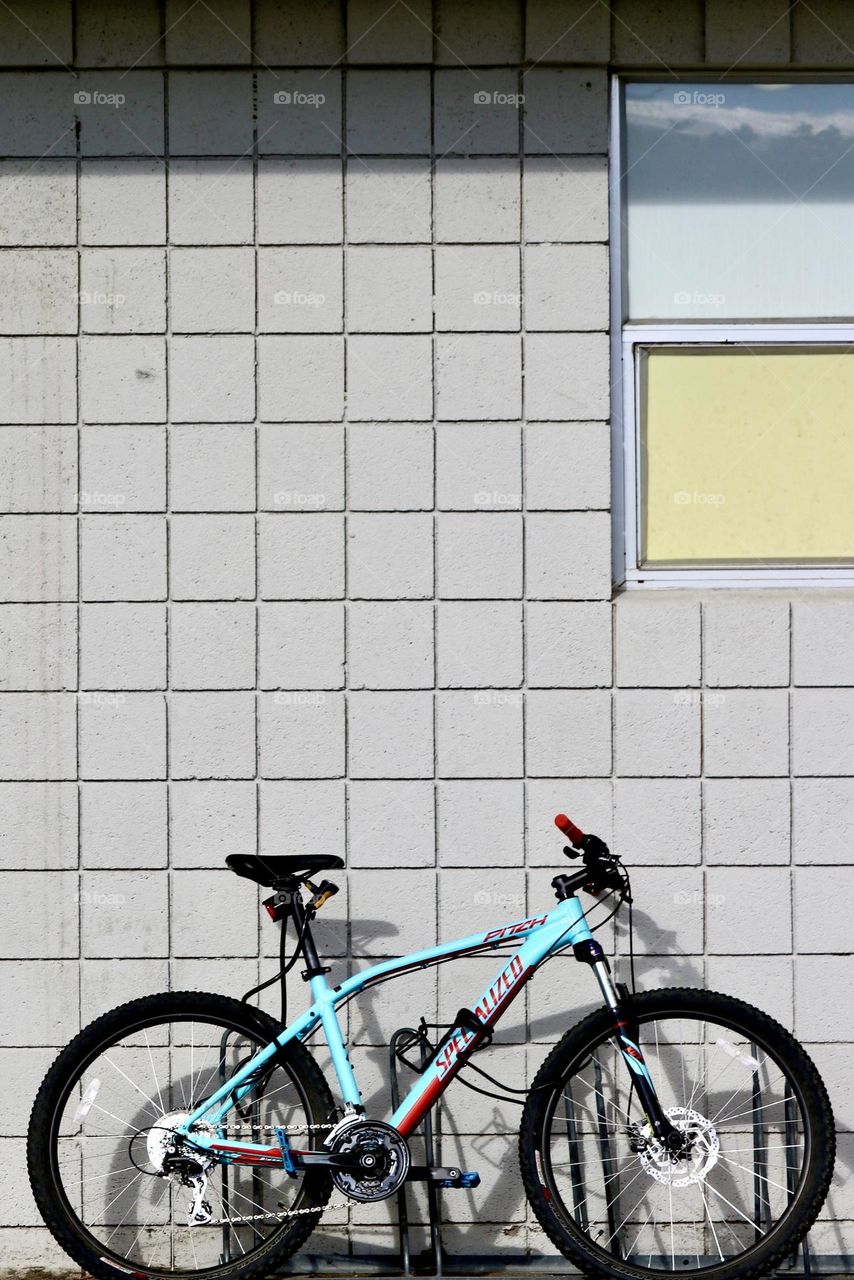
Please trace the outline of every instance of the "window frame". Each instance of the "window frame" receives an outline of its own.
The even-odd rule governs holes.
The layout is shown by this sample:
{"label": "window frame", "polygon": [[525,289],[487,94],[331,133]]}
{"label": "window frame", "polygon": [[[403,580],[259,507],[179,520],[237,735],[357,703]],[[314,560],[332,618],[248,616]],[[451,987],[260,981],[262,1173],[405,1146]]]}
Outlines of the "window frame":
{"label": "window frame", "polygon": [[[641,81],[662,83],[661,75],[614,75],[611,82],[609,145],[609,227],[611,274],[611,339],[612,551],[613,582],[616,588],[754,588],[823,587],[854,588],[854,561],[849,565],[710,566],[644,567],[640,565],[642,501],[640,451],[642,445],[639,350],[646,347],[739,344],[806,348],[810,346],[854,350],[854,323],[791,321],[768,322],[734,321],[627,321],[626,195],[623,174],[626,84]],[[852,81],[848,76],[776,75],[765,73],[724,78],[689,72],[672,82],[725,83]]]}

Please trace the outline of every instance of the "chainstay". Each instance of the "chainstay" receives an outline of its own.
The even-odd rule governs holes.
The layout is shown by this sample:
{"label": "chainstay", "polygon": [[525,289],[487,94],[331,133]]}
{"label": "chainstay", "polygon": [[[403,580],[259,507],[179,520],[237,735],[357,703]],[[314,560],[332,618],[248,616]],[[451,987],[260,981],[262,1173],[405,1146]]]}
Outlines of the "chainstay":
{"label": "chainstay", "polygon": [[[323,1213],[327,1209],[347,1208],[352,1202],[348,1199],[338,1202],[329,1202],[321,1206],[314,1206],[298,1209],[285,1210],[228,1218],[211,1219],[205,1226],[232,1226],[255,1221],[283,1220],[292,1217]],[[293,1134],[332,1130],[336,1125],[331,1123],[283,1126],[271,1125],[243,1125],[221,1126],[223,1134],[230,1137],[239,1136],[249,1136],[253,1134],[282,1131]]]}

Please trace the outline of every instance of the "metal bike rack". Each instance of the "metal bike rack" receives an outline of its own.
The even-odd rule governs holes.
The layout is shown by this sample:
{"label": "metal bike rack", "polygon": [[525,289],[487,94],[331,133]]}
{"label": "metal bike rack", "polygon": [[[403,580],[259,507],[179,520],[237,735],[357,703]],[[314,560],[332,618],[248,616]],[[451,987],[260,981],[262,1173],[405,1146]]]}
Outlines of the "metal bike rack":
{"label": "metal bike rack", "polygon": [[[441,1225],[438,1187],[429,1180],[426,1185],[429,1221],[429,1247],[418,1270],[423,1274],[425,1270],[432,1276],[441,1277],[443,1273],[444,1252],[441,1239]],[[426,1045],[413,1028],[401,1027],[392,1035],[389,1047],[390,1086],[392,1107],[396,1111],[401,1099],[399,1073],[400,1059],[397,1052],[403,1039],[408,1044],[418,1043],[420,1047],[420,1060],[422,1068],[426,1066],[430,1055]],[[405,1182],[397,1192],[400,1273],[406,1278],[413,1274],[412,1265],[411,1242]],[[434,1165],[435,1151],[432,1116],[428,1110],[421,1125],[425,1149],[425,1162],[428,1167]]]}

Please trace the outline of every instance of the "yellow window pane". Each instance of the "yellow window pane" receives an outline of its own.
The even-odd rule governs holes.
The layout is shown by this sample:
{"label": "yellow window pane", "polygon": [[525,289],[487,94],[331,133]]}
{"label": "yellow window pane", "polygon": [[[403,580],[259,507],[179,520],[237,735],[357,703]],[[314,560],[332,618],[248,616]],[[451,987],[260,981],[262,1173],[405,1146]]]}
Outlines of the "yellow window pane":
{"label": "yellow window pane", "polygon": [[782,349],[767,347],[656,348],[642,353],[640,370],[641,432],[642,560],[643,564],[835,562],[854,559],[854,352],[844,349]]}

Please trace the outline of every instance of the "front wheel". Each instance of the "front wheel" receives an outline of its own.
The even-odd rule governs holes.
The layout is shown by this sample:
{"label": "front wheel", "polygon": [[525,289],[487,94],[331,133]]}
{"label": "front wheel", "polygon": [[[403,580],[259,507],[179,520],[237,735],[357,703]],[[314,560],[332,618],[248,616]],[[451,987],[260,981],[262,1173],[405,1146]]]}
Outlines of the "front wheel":
{"label": "front wheel", "polygon": [[[303,1244],[317,1224],[332,1188],[328,1173],[316,1167],[290,1179],[282,1169],[213,1164],[203,1169],[166,1161],[172,1130],[277,1034],[278,1025],[267,1015],[231,998],[195,992],[175,992],[138,999],[103,1016],[79,1033],[53,1063],[36,1097],[29,1128],[28,1161],[32,1190],[46,1224],[63,1249],[97,1280],[165,1279],[260,1280]],[[303,1046],[292,1041],[273,1058],[250,1092],[229,1112],[227,1137],[234,1125],[247,1141],[264,1143],[277,1125],[302,1129],[301,1148],[320,1147],[333,1114],[333,1098],[314,1060]]]}
{"label": "front wheel", "polygon": [[594,1013],[564,1035],[538,1071],[525,1106],[520,1135],[521,1170],[527,1197],[539,1222],[553,1244],[588,1276],[640,1278],[663,1273],[701,1274],[709,1280],[747,1280],[767,1273],[795,1249],[819,1214],[833,1173],[835,1137],[831,1103],[814,1065],[798,1042],[778,1023],[741,1000],[699,990],[674,988],[633,997],[639,1044],[664,1111],[674,1126],[690,1135],[686,1151],[675,1159],[656,1141],[613,1036],[613,1019],[607,1010]]}

